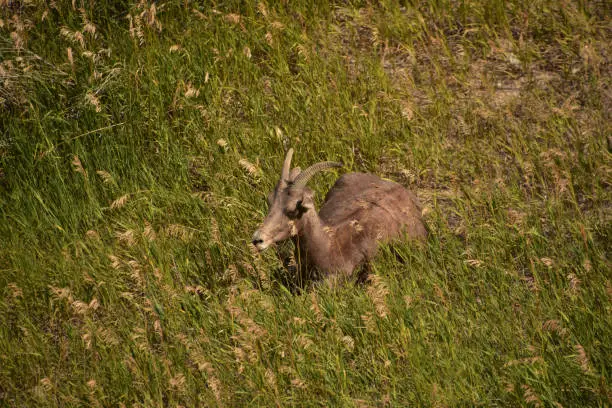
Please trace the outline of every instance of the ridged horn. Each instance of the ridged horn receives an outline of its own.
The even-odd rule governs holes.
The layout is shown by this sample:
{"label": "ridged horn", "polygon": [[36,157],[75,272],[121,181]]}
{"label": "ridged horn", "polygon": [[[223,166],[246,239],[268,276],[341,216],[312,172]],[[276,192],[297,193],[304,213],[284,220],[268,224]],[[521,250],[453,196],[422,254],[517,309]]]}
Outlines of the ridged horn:
{"label": "ridged horn", "polygon": [[291,148],[290,148],[287,153],[284,162],[281,174],[281,181],[284,181],[289,179],[290,170],[293,153],[293,149]]}
{"label": "ridged horn", "polygon": [[343,167],[343,164],[339,162],[322,162],[312,165],[306,169],[297,176],[293,182],[292,187],[295,188],[301,188],[305,187],[309,180],[317,173],[324,170],[331,168]]}

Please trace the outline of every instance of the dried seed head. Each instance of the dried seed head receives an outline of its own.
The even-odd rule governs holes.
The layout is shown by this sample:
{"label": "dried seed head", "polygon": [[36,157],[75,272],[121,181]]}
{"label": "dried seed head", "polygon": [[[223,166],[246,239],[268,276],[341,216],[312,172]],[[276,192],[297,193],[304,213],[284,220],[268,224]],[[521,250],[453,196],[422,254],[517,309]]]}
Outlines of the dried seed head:
{"label": "dried seed head", "polygon": [[117,209],[122,207],[125,205],[129,198],[129,194],[125,194],[117,199],[111,203],[110,208],[113,209]]}
{"label": "dried seed head", "polygon": [[261,13],[264,18],[266,18],[268,15],[268,11],[266,6],[265,3],[261,2],[259,2],[257,6],[258,11]]}
{"label": "dried seed head", "polygon": [[191,82],[189,82],[183,87],[185,88],[184,92],[184,96],[187,98],[191,98],[199,96],[200,92],[200,90],[194,87]]}
{"label": "dried seed head", "polygon": [[10,283],[7,285],[11,292],[11,296],[15,299],[19,297],[23,297],[23,292],[21,288],[14,283]]}
{"label": "dried seed head", "polygon": [[247,171],[249,175],[253,177],[257,177],[261,175],[261,170],[254,164],[250,162],[246,159],[240,159],[239,162],[240,166]]}
{"label": "dried seed head", "polygon": [[145,227],[143,233],[146,239],[150,241],[154,241],[155,240],[157,236],[154,229],[148,221],[145,221]]}
{"label": "dried seed head", "polygon": [[122,263],[121,259],[116,256],[112,255],[108,255],[108,257],[111,262],[111,266],[112,268],[117,270],[120,269],[123,263]]}
{"label": "dried seed head", "polygon": [[235,24],[239,24],[241,21],[241,16],[237,14],[231,13],[224,16],[224,20],[230,23]]}
{"label": "dried seed head", "polygon": [[554,262],[551,258],[543,257],[539,259],[543,264],[549,268],[550,268],[553,266]]}
{"label": "dried seed head", "polygon": [[95,172],[102,178],[102,179],[105,184],[111,182],[113,178],[112,179],[112,175],[108,172],[103,170],[99,170]]}
{"label": "dried seed head", "polygon": [[167,236],[180,239],[185,242],[192,240],[192,231],[186,227],[182,225],[178,224],[170,224],[165,228],[165,232]]}
{"label": "dried seed head", "polygon": [[128,229],[122,232],[116,232],[116,236],[120,242],[124,243],[131,247],[135,244],[135,235],[133,230]]}
{"label": "dried seed head", "polygon": [[532,388],[525,384],[524,383],[521,387],[522,391],[523,389],[524,397],[526,402],[533,405],[538,408],[543,406],[542,402],[536,393]]}
{"label": "dried seed head", "polygon": [[291,385],[294,387],[299,389],[303,389],[307,388],[306,383],[301,379],[299,378],[295,378],[291,380]]}
{"label": "dried seed head", "polygon": [[578,343],[575,347],[577,353],[575,358],[577,362],[580,366],[584,373],[587,374],[591,372],[591,368],[589,359],[583,346],[579,344]]}
{"label": "dried seed head", "polygon": [[317,298],[315,292],[311,292],[311,305],[310,310],[312,310],[314,314],[317,321],[321,321],[323,318],[323,314],[319,306]]}
{"label": "dried seed head", "polygon": [[67,302],[72,302],[73,297],[72,296],[71,290],[68,288],[59,288],[51,286],[49,286],[51,293],[52,297],[56,300],[61,300],[65,299],[69,301]]}
{"label": "dried seed head", "polygon": [[386,302],[386,298],[389,294],[389,290],[383,278],[377,275],[369,275],[368,278],[370,285],[367,289],[368,296],[374,304],[376,312],[380,318],[384,318],[388,315],[389,311]]}
{"label": "dried seed head", "polygon": [[268,32],[265,35],[265,39],[268,44],[268,45],[272,46],[274,43],[274,41],[272,33]]}
{"label": "dried seed head", "polygon": [[169,379],[169,384],[171,388],[181,391],[184,390],[186,380],[185,376],[181,373],[180,373]]}
{"label": "dried seed head", "polygon": [[282,23],[278,21],[275,21],[271,23],[271,27],[276,30],[281,31],[285,28],[285,25]]}
{"label": "dried seed head", "polygon": [[72,302],[72,307],[75,314],[82,315],[86,315],[89,310],[89,307],[87,303],[77,300]]}
{"label": "dried seed head", "polygon": [[343,336],[341,340],[347,350],[347,351],[352,352],[354,349],[354,339],[351,337],[347,335],[345,336]]}
{"label": "dried seed head", "polygon": [[42,379],[41,378],[40,383],[42,387],[46,392],[50,392],[52,390],[53,386],[53,384],[50,378],[46,377]]}
{"label": "dried seed head", "polygon": [[87,178],[87,174],[85,171],[79,158],[77,155],[74,155],[72,163],[75,171],[82,174],[85,178]]}
{"label": "dried seed head", "polygon": [[567,275],[568,282],[569,280],[570,291],[574,294],[578,292],[580,288],[581,280],[573,273],[571,273]]}

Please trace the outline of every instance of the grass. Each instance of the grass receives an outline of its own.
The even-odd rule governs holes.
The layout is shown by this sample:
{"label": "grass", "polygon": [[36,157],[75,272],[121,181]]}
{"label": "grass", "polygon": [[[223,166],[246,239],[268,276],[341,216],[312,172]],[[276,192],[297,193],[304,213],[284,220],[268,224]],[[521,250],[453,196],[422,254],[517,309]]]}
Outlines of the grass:
{"label": "grass", "polygon": [[[204,5],[189,1],[36,3],[0,0],[0,405],[5,406],[469,406],[602,407],[611,405],[612,311],[610,193],[610,7],[604,1],[437,1],[433,2],[329,3],[324,1],[283,4],[228,1]],[[306,166],[318,160],[342,160],[351,171],[369,171],[405,184],[422,199],[430,236],[424,249],[406,243],[395,248],[405,262],[383,247],[368,285],[295,291],[275,252],[252,253],[248,238],[266,213],[265,197],[276,181],[286,148],[296,148],[296,165]],[[321,198],[338,174],[319,175],[311,184]]]}

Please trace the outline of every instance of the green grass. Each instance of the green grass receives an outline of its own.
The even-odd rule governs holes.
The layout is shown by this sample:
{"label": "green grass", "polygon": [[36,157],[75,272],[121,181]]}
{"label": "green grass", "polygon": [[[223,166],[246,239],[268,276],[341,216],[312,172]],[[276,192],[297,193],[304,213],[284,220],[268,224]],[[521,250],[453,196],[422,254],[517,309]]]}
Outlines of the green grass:
{"label": "green grass", "polygon": [[[349,406],[522,406],[549,407],[608,406],[612,403],[612,307],[610,181],[611,118],[610,7],[604,1],[439,1],[428,2],[330,3],[271,4],[230,1],[206,6],[189,1],[129,2],[58,2],[54,7],[18,2],[0,3],[0,406]],[[287,147],[296,149],[295,163],[303,167],[319,160],[342,160],[350,171],[370,171],[414,189],[423,202],[430,235],[425,247],[406,244],[382,251],[374,264],[371,284],[297,291],[273,249],[258,256],[249,250],[249,237],[266,213],[265,196],[276,182]],[[318,176],[311,184],[321,198],[339,172]]]}

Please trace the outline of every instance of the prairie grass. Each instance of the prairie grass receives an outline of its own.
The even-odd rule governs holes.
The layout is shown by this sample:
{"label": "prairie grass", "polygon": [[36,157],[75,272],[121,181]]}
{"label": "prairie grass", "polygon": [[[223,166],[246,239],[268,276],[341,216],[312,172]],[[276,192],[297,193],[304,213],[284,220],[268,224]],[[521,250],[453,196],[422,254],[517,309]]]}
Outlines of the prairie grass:
{"label": "prairie grass", "polygon": [[[257,406],[523,406],[546,407],[605,406],[611,405],[612,307],[610,181],[611,125],[610,5],[603,1],[494,0],[381,2],[294,2],[90,1],[27,2],[0,0],[0,406],[110,406],[133,407]],[[277,180],[285,150],[296,148],[296,166],[323,160],[342,160],[350,171],[370,171],[408,186],[421,198],[430,235],[424,248],[407,244],[381,249],[368,284],[301,289],[273,250],[257,255],[247,242],[266,211],[265,197]],[[311,183],[321,198],[340,172],[322,175]],[[280,245],[277,252],[288,253],[291,245]]]}

